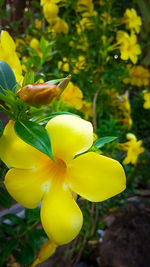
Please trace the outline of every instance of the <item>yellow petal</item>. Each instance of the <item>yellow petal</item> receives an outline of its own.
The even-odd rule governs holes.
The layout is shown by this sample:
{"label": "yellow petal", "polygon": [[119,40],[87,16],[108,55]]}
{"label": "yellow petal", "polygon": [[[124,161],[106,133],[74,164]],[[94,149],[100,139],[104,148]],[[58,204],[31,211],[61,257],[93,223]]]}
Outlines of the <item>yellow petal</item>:
{"label": "yellow petal", "polygon": [[80,118],[76,116],[68,115],[59,115],[50,120],[47,125],[46,128],[50,135],[51,140],[52,144],[52,148],[53,154],[57,157],[62,159],[67,162],[67,161],[71,159],[76,155],[81,153],[84,152],[90,148],[93,142],[93,128],[91,123]]}
{"label": "yellow petal", "polygon": [[41,220],[45,231],[50,239],[54,241],[57,245],[62,245],[68,243],[74,239],[78,234],[82,226],[83,221],[82,214],[78,206],[74,200],[71,193],[65,184],[53,184],[50,189],[49,193],[44,195],[41,208]]}
{"label": "yellow petal", "polygon": [[32,263],[31,267],[35,267],[36,266],[40,263],[41,263],[45,261],[49,258],[55,253],[57,245],[53,242],[50,240],[48,240],[48,241],[44,243],[39,251],[37,256],[34,262]]}
{"label": "yellow petal", "polygon": [[89,152],[80,156],[73,160],[68,169],[68,182],[71,189],[78,194],[87,199],[91,201],[102,201],[111,197],[119,193],[125,189],[126,185],[125,186],[126,181],[124,169],[118,161],[111,159],[93,152]]}
{"label": "yellow petal", "polygon": [[44,188],[43,183],[44,185],[45,181],[43,178],[43,172],[40,172],[36,170],[31,170],[17,169],[13,168],[7,172],[4,183],[8,191],[13,198],[22,205],[27,208],[33,208],[37,207],[41,200],[44,193]]}
{"label": "yellow petal", "polygon": [[3,162],[7,165],[13,167],[26,169],[27,168],[31,168],[37,166],[38,166],[39,162],[42,158],[47,157],[42,153],[33,147],[29,145],[19,138],[16,134],[14,130],[14,121],[9,121],[5,128],[2,136],[0,139],[0,157]]}
{"label": "yellow petal", "polygon": [[2,31],[1,34],[1,44],[5,52],[6,51],[8,53],[14,52],[16,48],[15,42],[14,41],[7,31]]}

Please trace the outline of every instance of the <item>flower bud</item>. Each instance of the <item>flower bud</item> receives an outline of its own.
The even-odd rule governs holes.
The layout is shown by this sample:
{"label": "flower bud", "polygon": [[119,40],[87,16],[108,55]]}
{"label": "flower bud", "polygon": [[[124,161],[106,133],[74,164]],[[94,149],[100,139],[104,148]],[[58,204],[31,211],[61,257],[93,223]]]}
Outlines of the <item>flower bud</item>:
{"label": "flower bud", "polygon": [[34,267],[38,265],[38,264],[43,262],[49,258],[55,253],[57,246],[53,241],[49,240],[46,242],[45,242],[39,251],[35,260],[32,264],[31,267]]}
{"label": "flower bud", "polygon": [[67,87],[69,82],[70,82],[72,76],[69,74],[65,79],[58,84],[58,86],[61,90],[62,91]]}
{"label": "flower bud", "polygon": [[19,97],[23,100],[22,101],[32,106],[39,107],[42,105],[46,105],[50,103],[57,97],[60,95],[60,88],[57,86],[52,84],[48,84],[44,83],[46,84],[29,84],[18,90],[17,95]]}

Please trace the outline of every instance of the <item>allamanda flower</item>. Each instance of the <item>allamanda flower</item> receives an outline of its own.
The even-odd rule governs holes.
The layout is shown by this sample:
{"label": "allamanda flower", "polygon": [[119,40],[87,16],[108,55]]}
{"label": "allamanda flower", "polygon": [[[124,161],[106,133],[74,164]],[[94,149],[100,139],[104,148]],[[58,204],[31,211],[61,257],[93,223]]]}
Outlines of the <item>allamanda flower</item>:
{"label": "allamanda flower", "polygon": [[61,96],[61,98],[60,98],[62,102],[68,106],[72,106],[77,109],[80,110],[82,108],[83,104],[83,94],[79,87],[74,85],[72,82],[69,82],[68,86],[66,87]]}
{"label": "allamanda flower", "polygon": [[42,199],[41,210],[41,220],[44,228],[49,238],[57,245],[66,244],[75,238],[79,232],[82,226],[83,220],[81,211],[73,198],[72,191],[91,201],[102,201],[119,193],[125,189],[125,175],[123,167],[117,161],[98,154],[93,152],[88,152],[84,154],[78,155],[85,152],[92,146],[93,138],[93,131],[92,124],[78,117],[70,115],[60,115],[53,118],[47,123],[46,128],[50,136],[52,145],[52,151],[55,159],[54,163],[49,157],[23,141],[15,134],[14,127],[14,122],[10,121],[5,128],[2,136],[0,139],[0,155],[2,160],[9,166],[13,167],[6,174],[4,183],[10,194],[22,205],[28,208],[36,208]]}
{"label": "allamanda flower", "polygon": [[118,31],[117,34],[117,43],[113,45],[111,49],[120,49],[121,54],[121,58],[122,60],[126,60],[130,59],[134,65],[136,63],[138,59],[138,57],[137,56],[142,53],[141,52],[140,46],[141,45],[137,44],[137,38],[133,31],[129,36],[126,32],[120,31]]}
{"label": "allamanda flower", "polygon": [[137,15],[136,10],[132,8],[133,9],[126,9],[125,14],[124,12],[124,16],[121,20],[121,22],[125,24],[127,29],[134,30],[135,30],[136,33],[139,33],[140,32],[140,28],[142,24],[142,22],[141,17]]}
{"label": "allamanda flower", "polygon": [[140,87],[143,85],[145,85],[145,86],[149,84],[149,79],[150,77],[149,70],[140,65],[132,66],[131,68],[131,65],[128,65],[127,68],[128,68],[130,77],[128,77],[124,79],[124,83],[126,84],[130,83],[132,85],[136,85]]}
{"label": "allamanda flower", "polygon": [[120,144],[121,151],[122,150],[127,151],[127,155],[124,160],[123,163],[123,164],[127,164],[131,163],[135,165],[136,165],[138,158],[139,155],[145,151],[144,147],[142,147],[142,140],[137,141],[137,139],[135,135],[131,133],[128,133],[126,136],[126,138],[130,141]]}

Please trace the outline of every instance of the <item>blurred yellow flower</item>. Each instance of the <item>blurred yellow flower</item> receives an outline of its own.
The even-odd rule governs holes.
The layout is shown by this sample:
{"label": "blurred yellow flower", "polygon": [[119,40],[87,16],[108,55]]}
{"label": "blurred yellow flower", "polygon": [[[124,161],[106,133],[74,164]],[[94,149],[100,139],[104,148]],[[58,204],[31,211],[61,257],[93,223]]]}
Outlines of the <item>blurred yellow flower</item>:
{"label": "blurred yellow flower", "polygon": [[118,31],[117,34],[117,43],[113,46],[111,46],[115,49],[118,49],[119,47],[121,54],[121,58],[122,60],[126,60],[130,59],[133,63],[133,64],[137,64],[136,63],[138,59],[137,55],[141,54],[141,50],[139,44],[137,44],[137,38],[133,31],[130,36],[126,33],[121,31]]}
{"label": "blurred yellow flower", "polygon": [[127,68],[128,68],[130,77],[128,77],[124,79],[124,83],[126,84],[130,83],[132,85],[136,85],[140,87],[140,86],[145,85],[145,86],[149,84],[149,80],[150,76],[149,70],[145,68],[142,66],[138,65],[134,66],[128,65]]}
{"label": "blurred yellow flower", "polygon": [[55,33],[62,33],[67,34],[69,32],[69,28],[67,23],[62,19],[59,17],[57,17],[53,26],[52,26]]}
{"label": "blurred yellow flower", "polygon": [[1,31],[0,40],[0,60],[1,60],[7,63],[12,69],[16,78],[17,82],[18,82],[22,81],[23,77],[22,76],[22,69],[21,64],[16,52],[16,45],[14,41],[11,37],[7,31]]}
{"label": "blurred yellow flower", "polygon": [[132,8],[133,9],[126,9],[125,14],[124,12],[124,16],[121,20],[121,22],[125,24],[127,29],[131,30],[135,30],[136,33],[139,33],[140,32],[140,28],[142,24],[142,22],[141,17],[137,15],[136,10]]}
{"label": "blurred yellow flower", "polygon": [[40,44],[40,42],[35,38],[33,38],[30,42],[30,47],[35,50],[40,57],[42,57],[42,52],[39,46]]}
{"label": "blurred yellow flower", "polygon": [[77,5],[77,12],[86,12],[91,11],[89,12],[93,11],[94,7],[92,0],[78,0]]}
{"label": "blurred yellow flower", "polygon": [[[125,95],[119,95],[119,93],[115,91],[115,89],[111,90],[107,90],[106,92],[108,96],[109,94],[110,99],[109,100],[110,105],[111,103],[112,109],[112,113],[113,117],[114,117],[123,125],[128,129],[130,129],[132,125],[131,110],[130,102],[128,97],[124,94]],[[108,104],[107,101],[106,104]],[[110,111],[111,113],[111,110]]]}
{"label": "blurred yellow flower", "polygon": [[60,98],[61,101],[68,106],[72,106],[77,109],[80,110],[82,108],[83,102],[83,94],[79,87],[74,85],[72,82],[69,82],[68,86],[66,88],[63,92]]}
{"label": "blurred yellow flower", "polygon": [[43,7],[43,9],[44,15],[48,23],[52,23],[55,22],[58,14],[59,10],[58,6],[55,4],[50,2],[46,2]]}
{"label": "blurred yellow flower", "polygon": [[143,94],[144,92],[144,101],[145,99],[144,105],[143,105],[145,109],[150,109],[150,91],[146,90],[144,90]]}
{"label": "blurred yellow flower", "polygon": [[59,61],[58,64],[58,68],[61,69],[66,72],[69,72],[69,66],[68,59],[65,57],[63,57],[62,61]]}
{"label": "blurred yellow flower", "polygon": [[77,60],[74,60],[73,58],[72,63],[74,64],[73,71],[76,75],[77,74],[81,71],[79,70],[83,70],[85,68],[86,64],[85,57],[83,56],[79,56]]}
{"label": "blurred yellow flower", "polygon": [[126,138],[130,141],[120,144],[119,146],[121,150],[126,151],[127,151],[127,155],[123,162],[123,164],[127,164],[132,163],[134,165],[136,165],[138,158],[138,156],[144,152],[145,150],[143,146],[142,148],[142,140],[137,141],[137,139],[135,135],[131,133],[128,133],[126,136]]}
{"label": "blurred yellow flower", "polygon": [[[63,0],[41,0],[41,5],[47,4],[48,3],[57,4]],[[65,0],[62,1],[64,2]]]}
{"label": "blurred yellow flower", "polygon": [[120,96],[119,97],[120,104],[119,106],[119,110],[121,113],[121,118],[119,120],[123,125],[129,129],[130,129],[132,125],[131,110],[131,106],[129,100],[129,99],[126,95],[122,95]]}
{"label": "blurred yellow flower", "polygon": [[84,100],[82,103],[83,104],[81,109],[79,110],[84,113],[85,117],[85,119],[90,119],[88,118],[93,116],[92,103],[90,102],[88,102]]}
{"label": "blurred yellow flower", "polygon": [[[14,128],[14,122],[10,120],[5,128],[2,136],[0,139],[0,157],[5,164],[12,167],[6,174],[4,182],[9,193],[22,205],[28,208],[36,208],[42,200],[41,209],[41,221],[45,231],[52,242],[58,245],[62,245],[72,241],[78,234],[82,226],[83,220],[82,212],[73,198],[71,191],[75,192],[90,201],[96,202],[105,200],[123,191],[126,186],[126,179],[124,169],[118,161],[112,159],[93,152],[84,153],[93,145],[93,128],[91,123],[82,119],[77,116],[69,115],[60,115],[53,118],[47,123],[46,128],[51,140],[52,150],[55,160],[53,162],[49,157],[22,140],[16,134]],[[75,155],[83,154],[75,158]]]}
{"label": "blurred yellow flower", "polygon": [[101,14],[102,20],[105,26],[106,25],[111,23],[111,15],[110,17],[109,13],[105,12]]}

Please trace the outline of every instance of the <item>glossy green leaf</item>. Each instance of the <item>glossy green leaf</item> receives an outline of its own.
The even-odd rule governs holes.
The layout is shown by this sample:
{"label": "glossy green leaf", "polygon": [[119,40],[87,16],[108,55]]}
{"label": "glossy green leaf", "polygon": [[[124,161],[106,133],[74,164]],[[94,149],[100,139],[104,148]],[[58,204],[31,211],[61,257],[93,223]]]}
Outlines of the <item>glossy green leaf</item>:
{"label": "glossy green leaf", "polygon": [[16,132],[17,135],[23,140],[30,145],[34,147],[43,153],[47,155],[53,160],[54,160],[54,158],[52,154],[50,137],[48,133],[44,127],[32,121],[20,120],[21,121],[16,121],[14,128]]}
{"label": "glossy green leaf", "polygon": [[5,62],[0,60],[0,93],[1,91],[4,94],[3,90],[1,88],[6,89],[12,90],[16,84],[17,83],[13,72],[10,66]]}
{"label": "glossy green leaf", "polygon": [[48,81],[45,83],[50,84],[56,84],[65,80],[66,79],[67,79],[67,77],[65,78],[53,80]]}
{"label": "glossy green leaf", "polygon": [[37,122],[38,123],[42,124],[46,124],[49,120],[56,116],[61,115],[65,115],[63,114],[68,115],[70,115],[80,117],[76,114],[75,114],[68,112],[54,112],[50,114],[50,115],[42,117],[40,116],[41,117],[36,117],[36,116],[32,118],[32,120]]}
{"label": "glossy green leaf", "polygon": [[113,141],[116,139],[117,139],[117,137],[109,136],[105,137],[103,137],[98,139],[93,145],[99,148],[103,147],[105,144]]}

